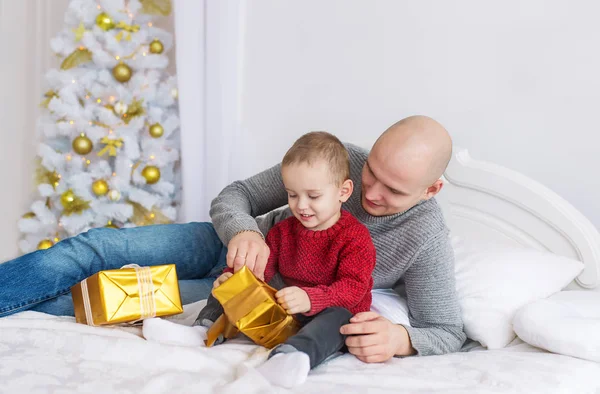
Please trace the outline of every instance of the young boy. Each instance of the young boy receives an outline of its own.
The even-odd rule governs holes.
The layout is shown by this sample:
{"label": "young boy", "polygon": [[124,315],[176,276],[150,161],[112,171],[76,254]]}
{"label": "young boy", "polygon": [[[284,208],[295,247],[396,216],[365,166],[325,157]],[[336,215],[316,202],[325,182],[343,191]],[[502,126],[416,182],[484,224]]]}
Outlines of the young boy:
{"label": "young boy", "polygon": [[[333,135],[323,132],[311,132],[299,138],[284,156],[281,169],[283,182],[288,193],[288,203],[292,216],[276,224],[268,233],[266,242],[270,249],[270,255],[265,271],[265,281],[279,289],[282,281],[286,286],[276,293],[277,302],[290,314],[295,314],[302,327],[298,333],[273,349],[267,362],[257,369],[272,383],[289,388],[304,382],[310,370],[343,347],[345,339],[339,330],[356,313],[369,311],[371,303],[372,275],[376,260],[376,253],[368,229],[341,207],[354,190],[350,178],[348,153],[342,143]],[[144,336],[150,340],[174,342],[192,344],[202,344],[208,328],[223,311],[220,305],[212,295],[199,315],[194,328],[195,339],[185,340],[189,336],[183,332],[187,327],[177,327],[177,333],[169,322],[152,319],[144,321]],[[215,288],[232,276],[229,267],[214,283]]]}

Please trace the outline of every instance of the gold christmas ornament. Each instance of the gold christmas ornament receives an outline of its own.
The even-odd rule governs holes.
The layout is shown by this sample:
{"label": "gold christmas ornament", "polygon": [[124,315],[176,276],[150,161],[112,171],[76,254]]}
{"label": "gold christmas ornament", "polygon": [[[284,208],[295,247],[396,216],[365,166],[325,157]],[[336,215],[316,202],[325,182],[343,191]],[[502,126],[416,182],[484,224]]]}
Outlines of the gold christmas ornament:
{"label": "gold christmas ornament", "polygon": [[40,250],[44,250],[49,248],[53,246],[54,244],[51,240],[47,239],[40,241],[37,246],[37,249]]}
{"label": "gold christmas ornament", "polygon": [[75,195],[71,189],[68,190],[61,195],[61,204],[66,208],[71,205],[74,201],[76,196]]}
{"label": "gold christmas ornament", "polygon": [[121,197],[121,193],[117,190],[110,190],[108,194],[108,198],[112,201],[114,202],[119,201],[119,200]]}
{"label": "gold christmas ornament", "polygon": [[56,97],[58,98],[59,97],[57,93],[53,90],[48,90],[44,95],[45,99],[40,103],[40,107],[47,108],[52,99]]}
{"label": "gold christmas ornament", "polygon": [[109,191],[109,187],[108,183],[104,180],[100,179],[102,180],[97,180],[93,182],[92,186],[92,190],[95,195],[97,196],[101,196],[106,195]]}
{"label": "gold christmas ornament", "polygon": [[35,213],[31,212],[28,212],[23,215],[22,214],[22,218],[27,219],[31,219],[36,217]]}
{"label": "gold christmas ornament", "polygon": [[119,227],[113,224],[112,221],[108,221],[107,225],[103,227],[115,229],[119,229]]}
{"label": "gold christmas ornament", "polygon": [[136,202],[128,201],[132,205],[133,209],[133,214],[129,220],[137,226],[145,226],[155,224],[169,224],[174,221],[171,220],[160,211],[157,208],[153,207],[152,210],[148,210]]}
{"label": "gold christmas ornament", "polygon": [[119,43],[124,37],[126,41],[131,41],[132,35],[131,37],[131,33],[134,33],[139,31],[140,27],[139,25],[129,25],[123,21],[120,21],[116,26],[117,29],[122,29],[122,31],[118,33],[115,37],[115,38]]}
{"label": "gold christmas ornament", "polygon": [[146,180],[147,184],[154,184],[158,182],[160,178],[161,174],[159,168],[155,166],[147,166],[142,170],[141,174]]}
{"label": "gold christmas ornament", "polygon": [[123,143],[123,139],[122,138],[114,139],[110,139],[107,137],[103,137],[100,142],[106,146],[96,155],[101,156],[108,152],[109,156],[117,156],[117,149],[122,147]]}
{"label": "gold christmas ornament", "polygon": [[115,79],[120,82],[123,83],[127,82],[131,79],[132,75],[132,71],[130,67],[124,63],[119,63],[112,69],[112,73]]}
{"label": "gold christmas ornament", "polygon": [[75,34],[75,41],[80,41],[83,37],[84,34],[86,30],[84,25],[81,21],[77,29],[72,29],[72,30]]}
{"label": "gold christmas ornament", "polygon": [[92,54],[87,48],[81,47],[72,52],[69,56],[67,56],[61,64],[60,68],[63,70],[67,70],[92,61]]}
{"label": "gold christmas ornament", "polygon": [[55,171],[49,171],[41,164],[41,160],[38,160],[36,171],[36,180],[37,184],[50,184],[55,190],[59,183],[62,176]]}
{"label": "gold christmas ornament", "polygon": [[66,216],[70,216],[71,214],[75,213],[79,214],[86,210],[90,208],[89,202],[84,200],[77,196],[75,194],[70,188],[62,194],[60,200],[63,207],[63,212]]}
{"label": "gold christmas ornament", "polygon": [[171,0],[140,0],[142,7],[141,13],[145,14],[156,15],[168,16],[171,12],[172,8],[172,4]]}
{"label": "gold christmas ornament", "polygon": [[86,136],[82,133],[81,135],[77,137],[73,140],[72,147],[75,152],[80,155],[85,155],[89,153],[93,150],[93,145],[91,140]]}
{"label": "gold christmas ornament", "polygon": [[127,125],[134,118],[145,114],[145,110],[143,106],[143,99],[137,100],[139,99],[134,99],[128,106],[127,112],[122,115],[122,118]]}
{"label": "gold christmas ornament", "polygon": [[156,39],[154,39],[150,44],[149,46],[150,52],[156,54],[160,54],[163,52],[164,48],[162,42]]}
{"label": "gold christmas ornament", "polygon": [[96,25],[102,29],[102,30],[107,31],[112,29],[115,27],[115,23],[109,15],[105,13],[100,13],[96,18]]}
{"label": "gold christmas ornament", "polygon": [[171,90],[171,94],[173,98],[177,99],[178,97],[178,89],[176,88],[172,88]]}
{"label": "gold christmas ornament", "polygon": [[164,133],[164,129],[159,123],[155,123],[149,127],[149,134],[154,138],[158,138],[162,137]]}

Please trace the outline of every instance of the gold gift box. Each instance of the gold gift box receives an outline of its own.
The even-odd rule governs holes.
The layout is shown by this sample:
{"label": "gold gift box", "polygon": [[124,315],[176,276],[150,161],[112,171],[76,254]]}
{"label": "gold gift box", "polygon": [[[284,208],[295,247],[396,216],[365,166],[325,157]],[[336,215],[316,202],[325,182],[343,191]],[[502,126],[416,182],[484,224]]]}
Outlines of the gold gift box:
{"label": "gold gift box", "polygon": [[89,277],[71,288],[76,320],[76,322],[96,326],[135,322],[153,316],[167,316],[183,313],[175,265],[162,265],[150,267],[135,267],[101,271]]}
{"label": "gold gift box", "polygon": [[265,283],[257,279],[249,269],[244,267],[237,272],[212,292],[213,296],[220,302],[223,307],[226,320],[222,315],[208,331],[207,345],[211,346],[222,332],[227,339],[232,336],[239,330],[257,344],[270,348],[282,343],[291,336],[297,333],[300,327],[297,321],[278,304],[275,298],[276,290]]}

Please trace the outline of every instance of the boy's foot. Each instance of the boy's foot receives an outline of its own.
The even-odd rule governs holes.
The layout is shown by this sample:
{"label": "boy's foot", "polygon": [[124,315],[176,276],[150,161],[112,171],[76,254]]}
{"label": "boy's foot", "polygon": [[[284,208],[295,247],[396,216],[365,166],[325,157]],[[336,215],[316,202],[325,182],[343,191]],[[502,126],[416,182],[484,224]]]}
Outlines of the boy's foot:
{"label": "boy's foot", "polygon": [[279,353],[270,358],[262,365],[257,368],[258,372],[274,385],[286,388],[290,388],[304,383],[310,370],[310,360],[307,354],[298,351],[287,353]]}

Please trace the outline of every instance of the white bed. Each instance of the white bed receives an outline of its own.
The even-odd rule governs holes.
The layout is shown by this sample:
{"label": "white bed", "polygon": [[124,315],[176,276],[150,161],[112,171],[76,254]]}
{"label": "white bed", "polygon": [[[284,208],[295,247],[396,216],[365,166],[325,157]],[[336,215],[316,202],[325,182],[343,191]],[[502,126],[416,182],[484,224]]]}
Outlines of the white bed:
{"label": "white bed", "polygon": [[[264,350],[239,339],[211,349],[191,349],[146,342],[137,328],[96,328],[76,324],[72,318],[56,317],[34,312],[24,312],[0,320],[0,392],[72,393],[76,392],[163,393],[169,392],[262,393],[286,391],[272,387],[245,366],[257,363],[267,357]],[[489,351],[473,344],[462,352],[441,356],[394,359],[384,364],[363,364],[350,355],[334,358],[311,372],[308,382],[292,391],[300,393],[320,393],[332,390],[345,393],[437,393],[600,393],[600,363],[550,353],[515,339],[508,347]],[[595,288],[600,280],[600,236],[592,224],[565,201],[544,187],[521,175],[492,164],[473,161],[465,151],[458,150],[445,175],[446,185],[439,198],[453,233],[462,237],[501,244],[527,246],[575,258],[585,263],[585,268],[569,288]],[[190,324],[202,303],[187,305],[184,314],[176,318],[184,324]]]}

